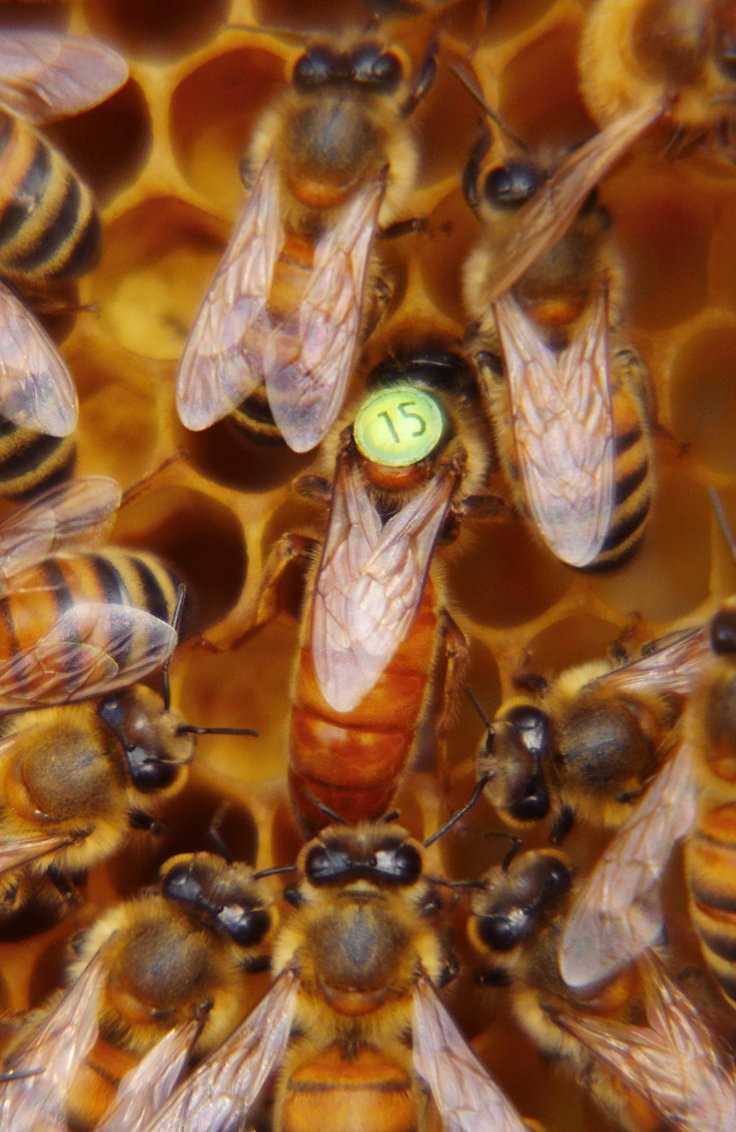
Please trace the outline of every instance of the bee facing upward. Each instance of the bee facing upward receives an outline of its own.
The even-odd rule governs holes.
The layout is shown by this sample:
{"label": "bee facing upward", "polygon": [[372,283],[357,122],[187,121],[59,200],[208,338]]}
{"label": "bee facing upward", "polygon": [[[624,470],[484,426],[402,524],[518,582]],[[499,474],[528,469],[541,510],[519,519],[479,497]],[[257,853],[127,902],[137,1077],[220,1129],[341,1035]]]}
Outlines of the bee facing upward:
{"label": "bee facing upward", "polygon": [[[92,268],[99,252],[100,226],[91,191],[59,152],[32,127],[59,117],[78,113],[105,99],[125,82],[128,73],[126,63],[114,51],[93,41],[54,33],[25,31],[0,31],[0,276],[21,285],[72,278]],[[74,453],[73,441],[69,439],[77,420],[77,400],[73,382],[53,342],[11,289],[0,283],[0,333],[2,337],[2,364],[0,368],[0,495],[18,496],[68,469]]]}
{"label": "bee facing upward", "polygon": [[274,1132],[337,1132],[345,1128],[376,1132],[425,1132],[430,1126],[429,1091],[447,1128],[459,1132],[524,1132],[526,1125],[483,1066],[447,1012],[436,991],[452,977],[456,966],[442,933],[442,901],[436,885],[424,875],[424,848],[399,827],[364,824],[328,827],[302,849],[298,862],[298,883],[287,892],[295,913],[274,941],[273,966],[276,982],[261,1003],[214,1055],[201,1064],[167,1104],[142,1127],[142,1132],[209,1132],[215,1112],[220,1129],[239,1127],[272,1071],[279,1067],[273,1122]]}
{"label": "bee facing upward", "polygon": [[710,131],[733,155],[733,104],[736,93],[736,4],[729,0],[600,0],[592,6],[585,26],[579,54],[580,87],[593,118],[602,126],[629,112],[631,107],[659,101],[666,109],[665,121],[685,140],[697,140]]}
{"label": "bee facing upward", "polygon": [[[32,1013],[8,1054],[8,1064],[43,1066],[43,1074],[26,1082],[29,1088],[7,1092],[0,1108],[0,1130],[29,1131],[43,1118],[48,1129],[72,1127],[77,1132],[90,1132],[106,1114],[120,1083],[148,1055],[135,1077],[138,1104],[156,1094],[171,1067],[163,1060],[163,1051],[180,1046],[184,1065],[190,1055],[204,1056],[224,1039],[252,1003],[254,991],[246,974],[267,969],[268,957],[261,947],[271,927],[270,898],[248,867],[203,852],[172,857],[161,867],[158,885],[104,913],[75,943],[76,958],[70,969],[71,986],[48,1007]],[[83,1007],[68,1017],[80,980],[91,985]],[[52,1045],[63,1019],[66,1023],[66,1043],[56,1061]],[[113,1128],[130,1128],[135,1123],[117,1113]]]}
{"label": "bee facing upward", "polygon": [[488,455],[482,421],[474,410],[474,384],[470,368],[459,354],[432,349],[383,360],[369,378],[374,390],[361,400],[351,425],[340,433],[332,484],[311,477],[301,489],[330,505],[328,528],[317,563],[315,541],[287,535],[274,547],[262,600],[296,552],[313,562],[302,620],[302,643],[295,681],[289,743],[289,787],[298,817],[310,832],[326,824],[325,814],[315,806],[315,798],[350,821],[375,819],[386,812],[411,753],[436,666],[445,652],[444,709],[436,731],[442,736],[452,691],[465,653],[465,639],[444,606],[440,576],[431,568],[439,540],[456,534],[455,527],[485,497],[472,495],[482,485]]}
{"label": "bee facing upward", "polygon": [[[646,121],[646,116],[606,138],[603,133],[565,159],[535,154],[497,138],[490,168],[483,169],[486,145],[478,144],[466,166],[464,184],[467,198],[485,227],[464,268],[464,301],[474,320],[474,349],[494,428],[500,460],[520,510],[532,518],[535,529],[552,552],[569,565],[584,568],[613,567],[627,558],[639,545],[649,513],[652,493],[647,371],[621,325],[623,269],[611,237],[609,216],[592,195],[579,204],[581,186],[591,187]],[[507,250],[523,234],[537,254],[504,279]],[[544,216],[550,229],[558,229],[555,239],[545,229]]]}
{"label": "bee facing upward", "polygon": [[417,149],[407,118],[432,81],[436,67],[430,51],[412,85],[410,58],[399,48],[364,38],[343,48],[317,43],[295,59],[289,88],[266,110],[256,128],[244,167],[250,196],[196,320],[180,363],[177,378],[177,406],[182,421],[189,429],[204,429],[248,399],[236,419],[261,435],[282,435],[292,449],[305,452],[319,443],[341,409],[360,336],[368,319],[377,314],[369,310],[375,272],[373,249],[375,234],[398,216],[412,187],[417,166]]}

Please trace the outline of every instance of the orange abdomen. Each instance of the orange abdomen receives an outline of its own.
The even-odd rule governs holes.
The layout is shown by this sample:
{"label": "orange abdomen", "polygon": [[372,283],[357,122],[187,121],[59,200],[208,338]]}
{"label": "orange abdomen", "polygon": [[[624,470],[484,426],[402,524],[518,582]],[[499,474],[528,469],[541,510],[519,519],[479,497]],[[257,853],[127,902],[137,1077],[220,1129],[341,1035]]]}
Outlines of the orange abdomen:
{"label": "orange abdomen", "polygon": [[410,634],[397,650],[374,687],[350,713],[338,713],[327,704],[317,683],[309,642],[305,643],[301,653],[291,719],[289,781],[291,798],[304,825],[313,831],[329,823],[329,819],[312,804],[307,791],[350,822],[378,819],[388,809],[403,771],[408,762],[423,709],[437,644],[437,613],[434,587],[428,579]]}
{"label": "orange abdomen", "polygon": [[415,1132],[418,1126],[414,1081],[402,1066],[389,1060],[377,1049],[365,1046],[348,1059],[340,1045],[335,1044],[320,1052],[315,1059],[303,1064],[284,1080],[279,1119],[275,1123],[278,1132],[400,1132]]}
{"label": "orange abdomen", "polygon": [[66,1096],[66,1117],[70,1132],[89,1132],[97,1126],[114,1100],[121,1080],[126,1073],[135,1067],[140,1058],[130,1052],[108,1044],[99,1037],[94,1046],[78,1070]]}
{"label": "orange abdomen", "polygon": [[685,866],[690,898],[690,913],[692,923],[699,936],[703,954],[722,991],[732,1004],[736,1004],[736,802],[702,813],[685,846]]}

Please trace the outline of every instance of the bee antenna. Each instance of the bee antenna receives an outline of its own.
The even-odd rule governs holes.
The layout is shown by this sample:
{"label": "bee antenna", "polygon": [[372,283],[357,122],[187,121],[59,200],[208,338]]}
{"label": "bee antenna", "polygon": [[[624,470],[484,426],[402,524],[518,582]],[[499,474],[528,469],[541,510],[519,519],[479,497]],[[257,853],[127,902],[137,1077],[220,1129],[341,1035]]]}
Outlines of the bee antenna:
{"label": "bee antenna", "polygon": [[489,119],[519,148],[524,152],[528,154],[530,150],[528,145],[506,125],[500,115],[489,106],[480,92],[463,72],[454,64],[449,64],[449,69],[467,90],[480,106]]}
{"label": "bee antenna", "polygon": [[296,865],[291,865],[289,866],[277,866],[262,870],[256,873],[254,873],[252,879],[257,880],[270,876],[296,871],[297,867]]}
{"label": "bee antenna", "polygon": [[179,448],[173,454],[166,458],[149,474],[129,487],[123,494],[120,507],[126,506],[148,490],[168,467],[187,458],[189,453],[183,448]]}
{"label": "bee antenna", "polygon": [[223,858],[227,865],[232,865],[234,858],[221,831],[226,816],[231,807],[229,802],[224,802],[217,809],[211,821],[207,834],[207,840],[213,853]]}
{"label": "bee antenna", "polygon": [[233,23],[228,23],[223,30],[230,31],[240,31],[257,35],[270,35],[281,38],[285,41],[293,44],[302,45],[309,40],[314,38],[316,33],[312,31],[301,31],[283,26],[267,26],[259,27],[252,25]]}
{"label": "bee antenna", "polygon": [[470,687],[466,685],[464,689],[468,698],[475,709],[478,715],[488,731],[492,734],[496,733],[487,714]]}
{"label": "bee antenna", "polygon": [[384,815],[380,820],[380,824],[387,824],[400,818],[400,810],[393,810]]}
{"label": "bee antenna", "polygon": [[308,800],[322,813],[329,817],[338,824],[349,825],[348,819],[327,805],[319,799],[309,790],[305,788],[304,793]]}
{"label": "bee antenna", "polygon": [[[172,628],[177,635],[180,627],[186,595],[186,586],[182,582],[177,586],[175,607],[170,622]],[[169,712],[171,701],[170,680],[169,676],[170,670],[171,656],[168,656],[161,671],[162,697],[165,711]]]}
{"label": "bee antenna", "polygon": [[512,844],[501,863],[501,867],[504,872],[507,871],[512,861],[523,845],[523,840],[519,837],[507,831],[495,830],[485,832],[485,836],[489,838],[494,837],[504,838],[510,840]]}
{"label": "bee antenna", "polygon": [[732,558],[736,561],[736,544],[731,528],[724,511],[722,500],[714,488],[710,487],[707,490],[709,495],[718,526],[731,554]]}
{"label": "bee antenna", "polygon": [[483,882],[478,880],[456,880],[450,881],[441,877],[427,876],[426,879],[433,885],[439,885],[451,888],[473,888],[481,890],[485,889]]}
{"label": "bee antenna", "polygon": [[176,734],[180,735],[184,734],[209,735],[213,734],[232,735],[259,737],[259,732],[249,728],[225,727],[203,727],[186,724],[182,724],[177,727]]}
{"label": "bee antenna", "polygon": [[44,1072],[44,1068],[36,1068],[32,1069],[28,1069],[10,1070],[0,1074],[0,1083],[4,1083],[11,1082],[15,1080],[21,1080],[39,1075]]}
{"label": "bee antenna", "polygon": [[490,781],[492,776],[488,774],[483,774],[476,784],[469,800],[448,819],[437,831],[424,841],[423,846],[427,848],[442,836],[466,814],[477,802],[486,784]]}

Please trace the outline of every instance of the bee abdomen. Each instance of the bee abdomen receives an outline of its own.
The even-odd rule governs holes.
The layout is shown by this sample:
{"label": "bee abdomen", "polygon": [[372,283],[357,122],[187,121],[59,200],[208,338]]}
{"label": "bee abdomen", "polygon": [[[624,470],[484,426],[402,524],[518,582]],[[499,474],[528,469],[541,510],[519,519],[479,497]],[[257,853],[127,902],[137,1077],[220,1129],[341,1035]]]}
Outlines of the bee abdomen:
{"label": "bee abdomen", "polygon": [[378,1132],[417,1132],[417,1117],[413,1094],[413,1083],[403,1067],[387,1060],[379,1051],[370,1047],[362,1047],[355,1057],[347,1060],[339,1046],[335,1045],[322,1052],[316,1059],[300,1066],[288,1079],[283,1100],[282,1119],[278,1126],[284,1132]]}
{"label": "bee abdomen", "polygon": [[614,391],[612,402],[614,461],[614,504],[608,533],[595,560],[590,566],[594,569],[606,569],[623,564],[635,551],[641,542],[649,516],[653,493],[651,444],[643,408],[638,397],[630,390],[621,388]]}
{"label": "bee abdomen", "polygon": [[730,804],[710,811],[701,817],[686,846],[685,857],[690,896],[691,921],[699,937],[704,956],[724,995],[736,1004],[736,805]]}
{"label": "bee abdomen", "polygon": [[0,110],[0,183],[4,187],[0,196],[0,268],[5,274],[22,278],[41,279],[64,278],[76,275],[94,266],[99,248],[100,227],[90,191],[74,172],[61,154],[21,120]]}
{"label": "bee abdomen", "polygon": [[0,497],[21,498],[43,487],[49,487],[71,474],[76,456],[76,446],[73,436],[53,437],[22,427],[0,416]]}

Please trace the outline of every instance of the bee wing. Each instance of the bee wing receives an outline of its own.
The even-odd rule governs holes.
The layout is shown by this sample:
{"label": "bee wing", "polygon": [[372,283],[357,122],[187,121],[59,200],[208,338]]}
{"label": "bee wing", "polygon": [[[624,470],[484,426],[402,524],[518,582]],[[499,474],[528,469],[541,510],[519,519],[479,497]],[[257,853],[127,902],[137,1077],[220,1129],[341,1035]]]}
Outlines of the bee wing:
{"label": "bee wing", "polygon": [[373,688],[411,627],[422,594],[434,544],[445,518],[455,485],[455,475],[448,471],[435,477],[383,526],[355,464],[344,458],[339,462],[332,498],[329,526],[313,593],[311,641],[315,670],[322,694],[335,711],[348,712]]}
{"label": "bee wing", "polygon": [[644,653],[632,662],[623,665],[600,677],[596,682],[610,688],[619,687],[625,691],[650,690],[654,688],[685,694],[691,690],[694,680],[702,673],[704,665],[714,657],[710,641],[710,625],[706,624],[675,635],[664,644]]}
{"label": "bee wing", "polygon": [[52,628],[31,647],[17,652],[9,659],[0,664],[0,711],[11,711],[88,699],[134,683],[165,661],[177,644],[177,633],[168,623],[139,608],[112,604],[83,603],[72,607],[60,617]]}
{"label": "bee wing", "polygon": [[361,328],[364,294],[369,261],[385,185],[384,180],[368,181],[359,188],[331,228],[318,242],[309,284],[296,312],[274,331],[275,346],[265,373],[265,382],[272,414],[288,445],[297,452],[309,451],[322,440],[341,408]]}
{"label": "bee wing", "polygon": [[510,385],[512,425],[528,503],[538,529],[555,554],[570,565],[584,567],[598,556],[608,534],[614,503],[614,445],[608,374],[607,300],[603,289],[591,302],[583,324],[564,352],[556,353],[545,344],[535,323],[529,319],[512,295],[506,294],[496,301],[495,312]]}
{"label": "bee wing", "polygon": [[[0,845],[0,874],[10,872],[27,865],[33,861],[48,855],[57,853],[74,843],[74,838],[67,835],[49,835],[44,836],[6,837]],[[18,743],[20,735],[14,734],[0,742],[0,758],[4,758]],[[40,726],[32,729],[41,734],[43,730]],[[27,729],[23,734],[25,739],[28,734]]]}
{"label": "bee wing", "polygon": [[572,153],[561,167],[515,215],[514,223],[494,245],[493,267],[486,279],[486,297],[492,301],[512,287],[532,263],[550,249],[561,237],[590,192],[621,156],[664,111],[664,103],[659,101],[641,106],[617,119]]}
{"label": "bee wing", "polygon": [[253,1103],[270,1074],[282,1059],[290,1036],[299,985],[295,972],[287,969],[275,982],[261,1002],[220,1047],[198,1067],[162,1108],[148,1123],[142,1126],[141,1132],[230,1132],[240,1128],[242,1118]]}
{"label": "bee wing", "polygon": [[7,578],[34,562],[65,549],[80,545],[90,546],[102,542],[112,526],[122,498],[121,488],[115,480],[101,475],[78,478],[51,488],[35,497],[31,503],[16,510],[0,524],[0,573]]}
{"label": "bee wing", "polygon": [[54,344],[33,315],[5,284],[0,283],[0,413],[16,424],[48,435],[62,437],[72,432],[77,424],[78,405],[75,387],[66,365]]}
{"label": "bee wing", "polygon": [[123,58],[110,48],[90,39],[47,32],[19,30],[0,33],[0,101],[17,114],[35,123],[41,123],[59,116],[76,114],[101,102],[127,81],[129,69]]}
{"label": "bee wing", "polygon": [[98,952],[27,1041],[18,1055],[11,1058],[14,1072],[30,1071],[32,1076],[14,1079],[0,1085],[0,1132],[36,1132],[40,1129],[63,1127],[64,1098],[68,1087],[81,1062],[92,1047],[98,1035],[97,1006],[106,975],[106,966],[102,954]]}
{"label": "bee wing", "polygon": [[197,1018],[184,1025],[171,1030],[150,1050],[134,1069],[130,1070],[122,1079],[113,1104],[97,1128],[97,1132],[141,1132],[151,1117],[167,1100],[178,1084],[185,1070],[194,1045],[201,1030],[201,1023]]}
{"label": "bee wing", "polygon": [[638,1092],[675,1128],[688,1132],[731,1132],[736,1114],[736,1077],[719,1038],[653,952],[647,951],[641,956],[639,963],[645,982],[647,1002],[647,1027],[636,1027],[581,1015],[567,1015],[562,1023],[598,1057],[607,1063],[621,1079]]}
{"label": "bee wing", "polygon": [[280,218],[279,173],[276,161],[270,158],[265,161],[249,198],[238,220],[233,236],[197,315],[179,365],[176,380],[177,411],[184,426],[193,431],[202,430],[228,414],[264,379],[263,351],[273,328],[267,305],[274,269],[285,238]]}
{"label": "bee wing", "polygon": [[422,976],[416,980],[413,990],[413,1036],[414,1066],[417,1072],[428,1084],[442,1119],[445,1132],[527,1132],[527,1126],[500,1088],[493,1080],[452,1019],[428,978]]}
{"label": "bee wing", "polygon": [[564,925],[561,937],[559,965],[563,979],[570,987],[579,988],[606,979],[633,960],[660,937],[663,925],[660,891],[661,877],[675,842],[689,831],[695,817],[695,803],[692,774],[693,751],[687,742],[682,742],[675,755],[664,765],[631,815],[618,831],[580,888]]}

